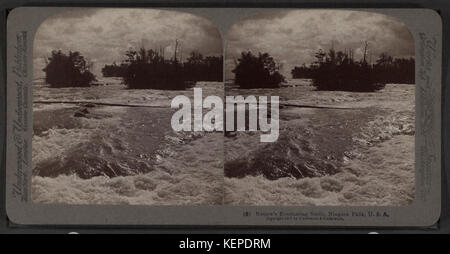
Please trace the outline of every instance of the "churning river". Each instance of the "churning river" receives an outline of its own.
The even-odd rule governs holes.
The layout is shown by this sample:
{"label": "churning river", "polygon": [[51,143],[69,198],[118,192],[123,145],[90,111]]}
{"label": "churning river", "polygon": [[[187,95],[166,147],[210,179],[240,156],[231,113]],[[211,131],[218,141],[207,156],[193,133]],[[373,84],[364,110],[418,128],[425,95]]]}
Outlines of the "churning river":
{"label": "churning river", "polygon": [[[34,128],[32,197],[35,202],[81,204],[207,205],[380,205],[409,205],[414,197],[414,124],[415,120],[414,85],[389,84],[381,91],[370,93],[315,91],[310,80],[289,80],[286,87],[278,89],[257,89],[243,90],[227,87],[225,95],[280,96],[280,136],[275,143],[261,143],[257,132],[238,132],[225,135],[221,132],[174,132],[169,124],[174,111],[170,106],[171,99],[180,94],[193,98],[193,91],[127,90],[118,79],[110,78],[99,81],[104,85],[85,88],[49,88],[38,81],[34,86],[33,124]],[[203,88],[203,96],[213,95],[224,96],[224,85],[217,82],[198,82],[197,87]],[[123,105],[141,105],[145,107],[128,107]]]}

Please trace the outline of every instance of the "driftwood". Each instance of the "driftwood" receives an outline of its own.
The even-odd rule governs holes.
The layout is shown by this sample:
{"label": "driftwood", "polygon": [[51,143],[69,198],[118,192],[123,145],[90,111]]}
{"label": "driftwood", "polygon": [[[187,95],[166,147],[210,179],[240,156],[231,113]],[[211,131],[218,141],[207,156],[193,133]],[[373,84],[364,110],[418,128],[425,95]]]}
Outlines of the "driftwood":
{"label": "driftwood", "polygon": [[352,110],[356,110],[359,108],[343,107],[335,106],[321,105],[317,105],[299,104],[298,104],[280,103],[278,104],[280,105],[290,107],[308,108],[325,109],[335,109]]}
{"label": "driftwood", "polygon": [[[159,108],[166,108],[170,106],[153,105],[143,104],[132,104],[110,103],[103,102],[83,101],[33,101],[33,103],[40,104],[82,104],[90,104],[104,106],[108,106],[131,107],[138,107]],[[281,103],[279,103],[279,105],[289,107],[309,108],[322,109],[331,109],[352,110],[356,110],[359,108],[343,107],[336,106],[320,105],[297,104]]]}
{"label": "driftwood", "polygon": [[38,104],[82,104],[80,105],[86,104],[90,104],[104,106],[110,106],[129,107],[139,107],[158,108],[167,108],[167,106],[156,105],[140,104],[131,104],[111,103],[102,102],[84,101],[33,101],[33,103]]}

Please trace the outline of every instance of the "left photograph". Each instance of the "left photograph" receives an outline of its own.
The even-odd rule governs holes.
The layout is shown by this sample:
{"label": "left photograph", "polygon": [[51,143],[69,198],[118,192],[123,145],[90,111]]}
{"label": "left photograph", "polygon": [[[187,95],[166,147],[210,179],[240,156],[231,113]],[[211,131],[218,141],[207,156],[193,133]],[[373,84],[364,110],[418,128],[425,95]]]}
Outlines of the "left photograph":
{"label": "left photograph", "polygon": [[32,156],[33,170],[31,193],[32,200],[37,203],[160,205],[222,205],[224,189],[223,155],[223,132],[175,132],[171,125],[172,116],[177,109],[171,107],[171,100],[179,94],[194,99],[193,88],[202,88],[202,96],[223,94],[223,50],[220,32],[209,20],[188,13],[151,9],[85,9],[81,8],[51,16],[42,23],[36,33],[33,46],[33,124]]}

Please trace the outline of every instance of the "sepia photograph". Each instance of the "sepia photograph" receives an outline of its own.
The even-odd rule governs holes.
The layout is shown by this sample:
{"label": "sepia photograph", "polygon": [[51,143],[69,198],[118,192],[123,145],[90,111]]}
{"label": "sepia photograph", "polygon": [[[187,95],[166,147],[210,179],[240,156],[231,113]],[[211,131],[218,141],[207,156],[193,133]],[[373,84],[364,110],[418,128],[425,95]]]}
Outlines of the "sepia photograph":
{"label": "sepia photograph", "polygon": [[194,88],[201,88],[204,96],[213,95],[223,95],[223,51],[221,35],[214,25],[204,18],[183,12],[151,9],[133,9],[83,8],[61,12],[46,19],[37,30],[33,46],[33,104],[32,177],[31,196],[34,203],[89,204],[181,205],[206,205],[223,204],[223,132],[194,132],[174,131],[171,125],[171,118],[176,110],[171,105],[171,100],[180,94],[192,98]]}
{"label": "sepia photograph", "polygon": [[[359,8],[336,4],[315,8],[300,5],[283,8],[255,4],[247,7],[216,5],[149,5],[88,7],[12,5],[4,10],[2,73],[4,88],[3,98],[4,124],[3,169],[4,191],[3,214],[5,227],[15,231],[46,231],[74,234],[99,231],[148,232],[222,233],[228,231],[258,233],[359,232],[365,234],[407,231],[443,231],[446,180],[445,163],[445,82],[447,53],[445,39],[445,8],[437,10],[431,5],[420,8]],[[276,239],[261,237],[198,239],[185,235],[170,244],[176,250],[268,249]]]}
{"label": "sepia photograph", "polygon": [[288,10],[265,12],[237,21],[227,33],[225,55],[225,96],[257,96],[279,98],[279,112],[273,119],[274,111],[268,111],[268,115],[272,114],[272,121],[279,121],[279,134],[275,142],[260,142],[260,129],[254,131],[225,133],[225,162],[224,166],[225,182],[224,205],[329,206],[406,206],[412,204],[415,196],[415,158],[414,154],[415,120],[415,71],[414,38],[404,23],[387,15],[371,12],[343,10]]}
{"label": "sepia photograph", "polygon": [[[5,65],[5,133],[4,157],[5,179],[5,217],[7,225],[22,225],[31,230],[36,226],[52,230],[58,228],[67,233],[78,229],[89,230],[89,225],[106,228],[164,231],[190,229],[204,231],[229,229],[259,232],[258,228],[276,231],[348,228],[356,230],[383,228],[420,230],[437,228],[442,219],[444,177],[443,157],[444,92],[442,84],[445,49],[442,14],[432,9],[381,8],[371,9],[320,8],[204,7],[185,6],[149,7],[20,7],[7,11]],[[185,237],[174,244],[177,249],[201,249],[212,250],[239,243],[237,238],[222,239],[218,243]],[[268,245],[255,238],[240,243],[255,246]]]}
{"label": "sepia photograph", "polygon": [[151,9],[119,9],[98,8],[73,10],[52,16],[44,21],[37,31],[33,46],[33,80],[32,201],[38,203],[164,205],[348,206],[406,206],[412,204],[415,196],[415,70],[414,39],[404,23],[387,15],[361,11],[339,10],[290,10],[262,12],[236,21],[223,39],[216,25],[204,18],[183,12]]}

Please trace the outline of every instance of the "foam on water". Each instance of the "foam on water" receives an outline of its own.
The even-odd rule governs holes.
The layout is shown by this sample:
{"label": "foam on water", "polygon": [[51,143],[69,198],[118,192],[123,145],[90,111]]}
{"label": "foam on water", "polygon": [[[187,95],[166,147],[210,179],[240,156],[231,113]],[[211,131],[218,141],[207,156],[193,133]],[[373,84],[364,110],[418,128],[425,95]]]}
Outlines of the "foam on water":
{"label": "foam on water", "polygon": [[[254,136],[247,133],[239,134],[232,140],[226,140],[226,164],[241,159],[252,161],[259,154],[267,154],[262,160],[275,156],[283,157],[287,161],[305,163],[310,158],[316,158],[315,168],[325,170],[325,175],[301,177],[282,175],[277,179],[270,179],[263,173],[230,177],[225,177],[225,204],[236,205],[295,205],[310,206],[335,205],[364,206],[368,205],[381,206],[391,206],[410,205],[414,198],[414,85],[396,85],[388,84],[384,90],[374,93],[361,93],[314,91],[311,87],[302,85],[274,90],[258,90],[262,94],[273,94],[281,96],[282,100],[293,103],[343,106],[356,109],[354,110],[322,110],[294,108],[282,108],[280,114],[280,137],[286,136],[288,139],[279,138],[278,144],[270,144],[265,146],[257,145]],[[325,162],[334,164],[332,173],[319,164]],[[290,149],[290,142],[297,137],[296,145],[305,144],[296,149]],[[243,166],[243,172],[249,172],[247,166]],[[228,91],[232,94],[241,91]],[[240,171],[238,167],[235,171]]]}
{"label": "foam on water", "polygon": [[62,174],[56,177],[48,177],[34,176],[32,183],[32,197],[35,202],[50,203],[89,204],[143,204],[166,205],[181,205],[185,204],[196,205],[204,205],[221,204],[222,200],[223,173],[222,171],[223,163],[221,158],[217,156],[221,149],[216,143],[221,140],[222,135],[212,133],[203,137],[201,143],[198,139],[190,142],[188,151],[181,148],[174,149],[174,154],[165,158],[156,164],[153,170],[147,173],[116,177],[98,176],[87,179],[83,179],[74,174],[70,175]]}
{"label": "foam on water", "polygon": [[[226,94],[279,95],[282,102],[352,107],[357,110],[345,111],[319,110],[288,107],[282,108],[280,114],[280,138],[278,143],[266,144],[259,142],[259,132],[239,132],[224,138],[223,133],[173,133],[168,126],[172,112],[168,109],[130,109],[118,107],[97,107],[90,109],[87,117],[74,118],[73,113],[79,106],[61,104],[33,107],[44,119],[46,114],[52,116],[57,112],[62,117],[40,122],[33,139],[33,167],[48,161],[56,162],[59,173],[50,177],[41,175],[36,170],[32,180],[32,198],[34,202],[81,204],[210,205],[214,204],[279,205],[409,205],[414,198],[414,86],[389,84],[381,91],[374,93],[360,93],[313,91],[306,81],[289,81],[300,84],[279,89],[228,90]],[[87,100],[107,102],[170,106],[170,99],[181,93],[177,91],[143,90],[126,90],[121,84],[113,83],[105,87],[51,89],[44,86],[35,89],[35,100]],[[116,175],[109,175],[103,170],[94,168],[95,174],[84,175],[79,172],[91,172],[92,162],[89,158],[105,159],[97,164],[111,163]],[[224,177],[224,163],[243,161],[244,168],[237,170],[240,176]],[[203,95],[223,95],[223,87],[202,82]],[[299,176],[284,174],[295,168],[300,169],[304,166],[316,174]],[[270,157],[271,170],[266,174],[260,168],[268,166],[257,164]],[[180,92],[192,99],[192,90]],[[273,174],[283,163],[281,174]]]}
{"label": "foam on water", "polygon": [[[94,204],[155,204],[164,205],[203,204],[221,204],[223,195],[223,133],[174,133],[170,126],[170,119],[174,109],[166,108],[134,108],[99,106],[86,108],[79,104],[70,107],[42,107],[35,111],[34,123],[32,197],[33,201],[45,203]],[[104,89],[104,94],[98,87],[82,88],[54,89],[43,87],[36,92],[37,98],[73,100],[85,100],[93,96],[106,96],[111,93],[111,97],[100,98],[96,101],[113,101],[125,103],[141,103],[150,104],[160,101],[169,106],[173,91],[143,90],[124,90],[113,84]],[[210,83],[204,87],[206,96],[210,90],[221,90]],[[158,98],[148,103],[147,98]],[[75,118],[75,112],[84,112]],[[192,94],[191,90],[182,93]],[[72,91],[74,96],[69,96]]]}
{"label": "foam on water", "polygon": [[[269,180],[262,175],[245,177],[240,179],[236,178],[225,178],[226,189],[225,196],[225,204],[236,205],[269,205],[334,206],[395,206],[408,205],[414,200],[414,136],[398,136],[368,150],[361,158],[351,160],[343,165],[341,172],[328,176],[298,179],[285,177],[274,180]],[[392,154],[397,154],[393,158]]]}

